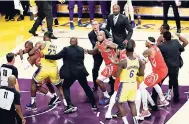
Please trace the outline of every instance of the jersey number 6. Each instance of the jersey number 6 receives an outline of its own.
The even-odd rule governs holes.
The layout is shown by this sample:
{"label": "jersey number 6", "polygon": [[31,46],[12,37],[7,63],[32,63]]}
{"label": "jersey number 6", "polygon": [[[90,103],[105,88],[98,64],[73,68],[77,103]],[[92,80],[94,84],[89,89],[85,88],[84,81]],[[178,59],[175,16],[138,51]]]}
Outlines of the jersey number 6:
{"label": "jersey number 6", "polygon": [[131,70],[129,76],[131,79],[134,75],[134,70]]}

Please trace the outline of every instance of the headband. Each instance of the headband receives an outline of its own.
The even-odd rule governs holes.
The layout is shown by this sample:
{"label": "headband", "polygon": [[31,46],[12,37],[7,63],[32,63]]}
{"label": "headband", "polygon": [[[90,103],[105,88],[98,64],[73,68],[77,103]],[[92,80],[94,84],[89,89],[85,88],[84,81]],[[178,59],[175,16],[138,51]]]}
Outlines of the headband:
{"label": "headband", "polygon": [[153,42],[148,39],[146,41],[150,43],[151,44],[155,44],[155,42]]}

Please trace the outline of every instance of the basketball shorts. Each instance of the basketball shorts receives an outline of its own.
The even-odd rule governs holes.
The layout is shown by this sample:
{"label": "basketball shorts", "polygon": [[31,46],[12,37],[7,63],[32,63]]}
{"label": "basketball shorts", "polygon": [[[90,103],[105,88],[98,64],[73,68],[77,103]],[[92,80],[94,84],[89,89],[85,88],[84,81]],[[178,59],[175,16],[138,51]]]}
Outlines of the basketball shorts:
{"label": "basketball shorts", "polygon": [[40,85],[42,85],[45,80],[48,79],[49,79],[52,84],[57,85],[61,83],[61,82],[58,71],[58,67],[39,67],[35,73],[34,72],[33,79]]}
{"label": "basketball shorts", "polygon": [[114,64],[108,64],[110,65],[106,65],[106,66],[102,72],[101,73],[101,74],[97,79],[101,81],[105,81],[107,79],[112,76],[115,77],[115,76],[117,69],[118,66]]}
{"label": "basketball shorts", "polygon": [[163,73],[161,72],[153,72],[144,79],[144,84],[148,86],[146,87],[152,87],[157,84],[161,83],[163,79],[167,76],[168,71],[164,71]]}
{"label": "basketball shorts", "polygon": [[137,82],[133,83],[126,83],[120,82],[119,87],[117,92],[116,101],[117,102],[121,103],[129,101],[134,102],[136,98],[137,90]]}

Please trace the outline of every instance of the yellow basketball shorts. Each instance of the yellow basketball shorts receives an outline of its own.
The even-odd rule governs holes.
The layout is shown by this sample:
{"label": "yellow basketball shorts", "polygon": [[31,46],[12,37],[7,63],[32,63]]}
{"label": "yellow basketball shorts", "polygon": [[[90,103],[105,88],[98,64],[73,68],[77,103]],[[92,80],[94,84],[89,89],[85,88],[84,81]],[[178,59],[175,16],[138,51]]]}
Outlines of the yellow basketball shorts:
{"label": "yellow basketball shorts", "polygon": [[122,103],[125,102],[129,101],[134,102],[136,98],[137,90],[137,84],[136,82],[132,83],[128,82],[130,83],[124,82],[125,83],[121,82],[119,85],[119,86],[116,98],[116,102]]}
{"label": "yellow basketball shorts", "polygon": [[44,81],[44,80],[48,79],[50,80],[52,84],[57,85],[61,83],[61,82],[58,71],[58,67],[39,67],[35,73],[34,72],[33,78],[38,84],[42,84]]}

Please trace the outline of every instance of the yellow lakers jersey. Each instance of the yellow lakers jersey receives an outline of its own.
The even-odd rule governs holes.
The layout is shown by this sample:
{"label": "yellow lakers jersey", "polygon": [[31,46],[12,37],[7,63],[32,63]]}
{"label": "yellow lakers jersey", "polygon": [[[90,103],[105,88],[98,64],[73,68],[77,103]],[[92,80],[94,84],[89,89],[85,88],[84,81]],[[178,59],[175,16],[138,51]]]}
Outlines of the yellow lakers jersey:
{"label": "yellow lakers jersey", "polygon": [[[55,55],[57,50],[57,46],[53,45],[50,41],[43,41],[42,43],[46,44],[45,45],[44,49],[41,50],[41,54],[42,53],[45,55]],[[41,58],[41,65],[42,67],[47,66],[57,66],[57,64],[56,60],[50,60],[43,58]]]}
{"label": "yellow lakers jersey", "polygon": [[128,57],[127,59],[127,67],[126,68],[122,70],[120,77],[120,82],[128,82],[129,83],[136,82],[136,77],[139,70],[140,65],[139,64],[139,60],[137,58],[134,60],[130,60]]}

